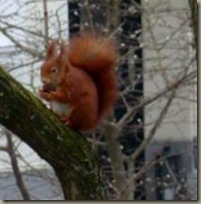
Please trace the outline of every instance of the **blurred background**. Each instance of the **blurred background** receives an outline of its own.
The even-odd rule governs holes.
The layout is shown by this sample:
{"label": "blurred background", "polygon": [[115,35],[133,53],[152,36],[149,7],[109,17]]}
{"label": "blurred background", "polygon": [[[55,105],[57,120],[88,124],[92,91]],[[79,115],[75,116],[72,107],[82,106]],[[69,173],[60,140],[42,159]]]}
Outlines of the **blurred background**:
{"label": "blurred background", "polygon": [[[87,136],[94,151],[99,156],[103,177],[103,188],[109,200],[197,200],[197,48],[197,26],[198,6],[196,0],[58,0],[0,0],[0,64],[13,76],[38,97],[37,91],[40,85],[39,71],[48,43],[51,39],[64,40],[68,41],[71,36],[82,31],[95,32],[116,40],[119,51],[119,63],[116,71],[118,76],[119,98],[113,114],[106,124],[99,127],[92,133]],[[62,200],[63,196],[59,183],[51,167],[21,140],[4,128],[0,126],[0,200]]]}

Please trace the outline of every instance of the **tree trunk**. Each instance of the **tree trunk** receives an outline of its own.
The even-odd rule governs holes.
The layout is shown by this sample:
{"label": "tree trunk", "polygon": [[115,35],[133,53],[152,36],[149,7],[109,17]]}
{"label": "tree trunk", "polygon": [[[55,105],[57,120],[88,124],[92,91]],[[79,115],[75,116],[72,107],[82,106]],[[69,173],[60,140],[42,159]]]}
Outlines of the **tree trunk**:
{"label": "tree trunk", "polygon": [[12,77],[8,74],[0,67],[0,123],[15,134],[35,151],[38,155],[49,163],[53,167],[62,187],[64,196],[66,200],[100,200],[102,197],[99,182],[99,174],[97,166],[92,154],[90,146],[84,136],[77,132],[71,130],[62,124],[55,114],[54,114],[43,105],[41,101],[28,91]]}

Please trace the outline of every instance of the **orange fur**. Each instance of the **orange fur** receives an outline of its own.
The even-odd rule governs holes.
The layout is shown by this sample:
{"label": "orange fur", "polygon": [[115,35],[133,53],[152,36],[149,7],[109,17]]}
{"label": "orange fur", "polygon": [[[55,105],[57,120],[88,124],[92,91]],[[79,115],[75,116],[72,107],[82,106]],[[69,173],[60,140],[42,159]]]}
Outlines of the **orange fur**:
{"label": "orange fur", "polygon": [[114,69],[117,59],[115,44],[109,39],[89,34],[84,34],[79,37],[75,37],[71,40],[68,49],[63,41],[60,46],[60,54],[57,56],[55,49],[56,44],[53,42],[49,45],[46,58],[41,68],[41,79],[44,84],[51,84],[56,90],[45,91],[43,88],[39,92],[40,96],[46,100],[50,101],[53,105],[52,109],[63,119],[66,121],[69,126],[82,131],[86,131],[95,128],[100,121],[109,114],[116,100],[117,96],[116,77],[114,73]]}

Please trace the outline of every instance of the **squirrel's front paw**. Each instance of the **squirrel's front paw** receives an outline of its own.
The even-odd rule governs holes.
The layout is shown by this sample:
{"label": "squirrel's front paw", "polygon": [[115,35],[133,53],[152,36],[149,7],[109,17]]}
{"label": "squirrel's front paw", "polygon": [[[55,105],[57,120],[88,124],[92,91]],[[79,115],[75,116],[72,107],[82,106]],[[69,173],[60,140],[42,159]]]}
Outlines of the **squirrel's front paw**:
{"label": "squirrel's front paw", "polygon": [[70,126],[71,122],[70,124],[69,116],[60,116],[61,121],[66,125]]}
{"label": "squirrel's front paw", "polygon": [[60,116],[61,121],[65,123],[67,123],[69,120],[69,116]]}
{"label": "squirrel's front paw", "polygon": [[50,100],[52,97],[52,93],[51,92],[47,92],[42,89],[40,89],[39,92],[40,97],[46,100]]}

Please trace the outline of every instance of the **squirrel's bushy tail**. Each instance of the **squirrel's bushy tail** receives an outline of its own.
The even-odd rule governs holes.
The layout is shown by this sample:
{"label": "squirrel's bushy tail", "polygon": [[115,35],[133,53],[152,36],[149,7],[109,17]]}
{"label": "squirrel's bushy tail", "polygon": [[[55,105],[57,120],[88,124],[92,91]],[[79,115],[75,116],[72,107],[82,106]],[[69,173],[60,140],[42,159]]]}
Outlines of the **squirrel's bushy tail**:
{"label": "squirrel's bushy tail", "polygon": [[116,46],[114,42],[110,39],[90,34],[84,34],[78,37],[74,37],[71,41],[69,47],[69,61],[71,65],[75,66],[85,70],[93,79],[97,87],[99,99],[99,120],[108,115],[110,112],[117,98],[117,92],[116,75],[114,69],[117,64],[117,59],[118,59]]}

